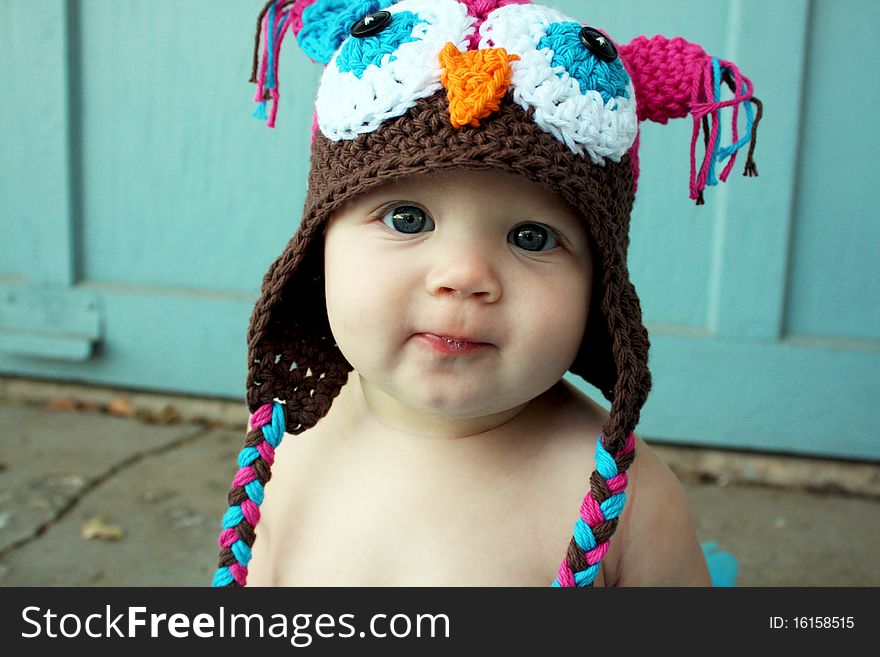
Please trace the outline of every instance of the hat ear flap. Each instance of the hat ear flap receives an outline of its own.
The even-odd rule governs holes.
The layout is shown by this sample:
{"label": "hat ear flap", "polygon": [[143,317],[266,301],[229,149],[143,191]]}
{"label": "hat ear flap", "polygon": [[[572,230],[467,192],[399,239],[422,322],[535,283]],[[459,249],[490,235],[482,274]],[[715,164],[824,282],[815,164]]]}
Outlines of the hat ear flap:
{"label": "hat ear flap", "polygon": [[[690,197],[702,205],[704,187],[726,181],[735,161],[737,152],[746,142],[750,144],[744,175],[757,176],[757,170],[753,158],[757,129],[762,113],[762,102],[754,97],[752,82],[741,73],[735,64],[707,55],[701,46],[678,37],[671,39],[659,35],[650,39],[641,35],[619,49],[619,54],[632,80],[636,92],[638,119],[666,124],[669,119],[692,115],[694,123],[691,147]],[[731,124],[732,144],[721,147],[721,109],[733,107]],[[705,156],[698,170],[696,164],[696,144],[701,126],[704,134]],[[738,113],[741,104],[745,104],[747,123],[746,133],[739,138]],[[721,81],[726,83],[734,97],[721,101]],[[716,179],[715,164],[730,159]],[[711,114],[711,129],[708,118]]]}

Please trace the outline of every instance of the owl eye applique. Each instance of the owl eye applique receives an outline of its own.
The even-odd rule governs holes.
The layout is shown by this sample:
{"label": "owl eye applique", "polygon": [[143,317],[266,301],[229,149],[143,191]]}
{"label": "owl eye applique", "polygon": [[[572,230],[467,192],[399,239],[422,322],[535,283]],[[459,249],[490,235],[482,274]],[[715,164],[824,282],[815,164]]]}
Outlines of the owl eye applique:
{"label": "owl eye applique", "polygon": [[438,55],[446,43],[451,42],[466,50],[468,38],[476,31],[466,6],[454,0],[402,0],[380,11],[363,17],[352,26],[351,34],[345,39],[329,61],[322,77],[316,100],[318,127],[327,138],[336,141],[355,138],[361,134],[375,131],[385,120],[405,114],[420,99],[430,96],[441,89],[441,67]]}
{"label": "owl eye applique", "polygon": [[480,28],[479,48],[503,48],[520,59],[511,64],[512,73],[510,86],[514,101],[525,109],[534,111],[533,119],[538,126],[564,143],[576,155],[589,157],[595,164],[603,164],[606,158],[616,162],[630,149],[636,136],[638,127],[634,88],[611,40],[597,30],[585,27],[554,9],[531,5],[507,5],[490,13]]}

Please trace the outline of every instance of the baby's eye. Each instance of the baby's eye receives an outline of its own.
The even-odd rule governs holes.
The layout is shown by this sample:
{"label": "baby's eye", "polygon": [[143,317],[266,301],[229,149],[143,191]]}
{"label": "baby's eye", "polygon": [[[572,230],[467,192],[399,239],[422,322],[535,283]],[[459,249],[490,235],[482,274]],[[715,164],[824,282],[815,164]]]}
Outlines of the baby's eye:
{"label": "baby's eye", "polygon": [[421,208],[415,206],[401,205],[393,208],[382,217],[382,222],[390,228],[398,232],[408,234],[415,234],[427,230],[429,231],[434,229],[434,223]]}
{"label": "baby's eye", "polygon": [[508,242],[524,250],[531,251],[539,251],[552,249],[558,245],[556,237],[552,231],[543,225],[532,223],[526,223],[518,226],[511,231],[508,235]]}

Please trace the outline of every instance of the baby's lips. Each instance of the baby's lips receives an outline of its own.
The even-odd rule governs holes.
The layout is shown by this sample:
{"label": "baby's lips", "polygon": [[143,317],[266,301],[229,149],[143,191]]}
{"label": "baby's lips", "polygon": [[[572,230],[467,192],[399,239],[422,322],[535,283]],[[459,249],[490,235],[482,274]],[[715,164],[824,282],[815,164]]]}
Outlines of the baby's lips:
{"label": "baby's lips", "polygon": [[439,335],[437,336],[451,343],[470,344],[488,344],[486,341],[473,338],[465,337],[460,337],[445,335]]}
{"label": "baby's lips", "polygon": [[467,332],[435,330],[419,332],[427,335],[431,335],[451,342],[495,345],[492,341],[481,335],[478,336]]}

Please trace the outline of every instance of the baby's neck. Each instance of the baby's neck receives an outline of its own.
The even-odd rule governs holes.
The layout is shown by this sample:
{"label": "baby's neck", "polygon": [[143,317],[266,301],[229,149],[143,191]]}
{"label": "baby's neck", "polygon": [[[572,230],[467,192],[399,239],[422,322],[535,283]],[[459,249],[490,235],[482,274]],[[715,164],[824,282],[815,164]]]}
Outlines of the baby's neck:
{"label": "baby's neck", "polygon": [[499,467],[509,469],[517,463],[530,460],[541,450],[545,435],[541,423],[542,409],[546,404],[544,398],[553,394],[549,391],[540,397],[510,411],[473,418],[438,418],[401,414],[381,404],[377,408],[370,396],[372,390],[361,382],[356,372],[352,372],[333,408],[335,436],[343,441],[350,454],[358,453],[362,459],[385,459],[398,463],[400,467],[426,468],[442,471],[447,465],[460,471],[464,468],[474,472],[481,472]]}

